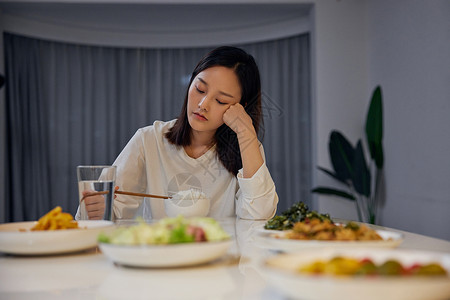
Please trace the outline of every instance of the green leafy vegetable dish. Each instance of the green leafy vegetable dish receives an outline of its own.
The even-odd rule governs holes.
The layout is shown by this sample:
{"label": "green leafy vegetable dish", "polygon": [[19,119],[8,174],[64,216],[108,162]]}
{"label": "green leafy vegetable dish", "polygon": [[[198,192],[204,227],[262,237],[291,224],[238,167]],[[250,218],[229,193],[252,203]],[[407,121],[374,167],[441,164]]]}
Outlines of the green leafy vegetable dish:
{"label": "green leafy vegetable dish", "polygon": [[230,236],[220,225],[214,218],[185,218],[180,216],[175,218],[166,218],[151,224],[141,221],[136,225],[125,227],[120,227],[108,234],[103,233],[99,235],[98,240],[101,243],[106,243],[120,245],[156,245],[184,243],[205,242],[228,240]]}
{"label": "green leafy vegetable dish", "polygon": [[292,229],[295,223],[304,221],[308,219],[318,219],[322,221],[329,220],[332,224],[333,222],[328,214],[320,214],[315,211],[310,211],[307,205],[302,202],[298,202],[285,211],[280,215],[275,215],[272,219],[268,220],[264,227],[265,229],[274,230],[288,230]]}

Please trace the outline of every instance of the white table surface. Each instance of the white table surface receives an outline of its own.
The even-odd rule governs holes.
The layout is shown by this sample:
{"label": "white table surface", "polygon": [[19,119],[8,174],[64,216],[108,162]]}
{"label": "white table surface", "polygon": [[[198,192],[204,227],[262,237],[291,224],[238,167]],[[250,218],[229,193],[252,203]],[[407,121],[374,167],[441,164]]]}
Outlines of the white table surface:
{"label": "white table surface", "polygon": [[[209,299],[213,300],[226,299],[265,299],[269,300],[285,299],[280,292],[270,286],[266,281],[260,267],[263,260],[275,253],[268,250],[260,248],[254,242],[255,235],[262,227],[265,221],[255,221],[227,219],[221,222],[225,229],[235,238],[235,242],[227,255],[219,260],[200,266],[168,269],[132,268],[114,265],[97,248],[70,254],[46,256],[17,256],[0,254],[0,299],[10,300],[25,299],[81,299],[85,300],[122,299]],[[399,248],[436,251],[450,253],[450,242],[421,235],[383,227],[376,228],[387,230],[392,230],[404,234],[405,239]]]}

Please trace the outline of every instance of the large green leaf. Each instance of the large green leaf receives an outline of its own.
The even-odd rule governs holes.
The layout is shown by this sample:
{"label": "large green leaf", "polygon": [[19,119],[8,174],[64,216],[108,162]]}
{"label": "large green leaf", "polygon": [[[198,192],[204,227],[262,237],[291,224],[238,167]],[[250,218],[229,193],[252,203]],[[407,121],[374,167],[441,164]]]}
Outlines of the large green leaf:
{"label": "large green leaf", "polygon": [[383,133],[383,118],[382,95],[382,91],[380,86],[377,86],[372,95],[371,102],[368,111],[366,121],[366,136],[370,154],[376,165],[378,169],[382,168],[384,163],[384,159],[382,143]]}
{"label": "large green leaf", "polygon": [[355,197],[352,195],[344,191],[332,188],[324,187],[317,187],[312,190],[313,193],[315,193],[327,195],[333,195],[337,196],[351,200],[355,201]]}
{"label": "large green leaf", "polygon": [[359,139],[355,150],[355,154],[353,162],[353,168],[354,170],[352,178],[353,185],[355,189],[359,194],[369,197],[371,188],[371,175],[365,159],[364,152],[361,141]]}
{"label": "large green leaf", "polygon": [[338,181],[348,186],[349,186],[349,183],[346,181],[342,181],[339,177],[338,178],[336,174],[331,171],[321,167],[318,167],[318,169],[322,171]]}
{"label": "large green leaf", "polygon": [[352,162],[354,158],[354,148],[346,138],[338,131],[332,131],[330,135],[329,144],[329,150],[331,162],[337,178],[342,182],[346,182],[347,180],[351,180],[353,171]]}

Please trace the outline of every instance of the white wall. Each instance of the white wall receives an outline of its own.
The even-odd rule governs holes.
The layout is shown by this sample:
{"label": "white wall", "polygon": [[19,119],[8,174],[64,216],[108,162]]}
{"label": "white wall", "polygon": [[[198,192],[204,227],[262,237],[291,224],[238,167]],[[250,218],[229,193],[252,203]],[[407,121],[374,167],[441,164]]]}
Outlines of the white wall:
{"label": "white wall", "polygon": [[[317,0],[316,5],[316,89],[317,163],[328,168],[327,133],[332,129],[339,129],[352,139],[363,136],[362,128],[370,95],[375,85],[382,85],[384,100],[384,133],[386,200],[379,214],[381,224],[387,226],[450,240],[450,130],[450,30],[450,2],[445,0],[422,1],[416,0],[323,1]],[[318,202],[320,212],[329,212],[333,216],[351,219],[356,217],[352,202],[328,197],[320,197]],[[330,183],[327,178],[317,173],[317,184]]]}
{"label": "white wall", "polygon": [[368,4],[370,48],[369,54],[370,62],[370,85],[382,84],[384,91],[385,117],[386,185],[387,200],[381,215],[383,224],[389,226],[443,238],[450,240],[450,66],[450,1],[444,0],[423,1],[417,0],[412,1],[400,0],[395,1],[377,0]]}
{"label": "white wall", "polygon": [[[370,95],[368,84],[368,71],[366,11],[366,1],[340,1],[318,0],[315,3],[314,27],[315,45],[315,85],[315,135],[316,139],[315,144],[316,164],[323,167],[330,168],[328,148],[329,133],[335,129],[341,131],[352,143],[356,143],[357,139],[362,137],[367,101]],[[337,198],[320,196],[318,200],[317,209],[323,213],[330,213],[332,217],[357,220],[355,205],[351,202]],[[316,171],[314,181],[315,185],[324,185],[329,186],[335,184],[328,176],[321,172]]]}

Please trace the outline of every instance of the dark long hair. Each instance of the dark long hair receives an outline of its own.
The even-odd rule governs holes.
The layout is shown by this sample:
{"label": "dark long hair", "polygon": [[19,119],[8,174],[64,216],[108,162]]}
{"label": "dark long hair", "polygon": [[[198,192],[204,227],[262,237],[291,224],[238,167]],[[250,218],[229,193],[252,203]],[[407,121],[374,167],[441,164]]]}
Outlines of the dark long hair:
{"label": "dark long hair", "polygon": [[[233,69],[239,80],[242,93],[240,103],[251,118],[257,135],[262,124],[261,101],[261,87],[259,70],[253,57],[241,49],[235,47],[223,46],[213,50],[205,55],[199,62],[192,73],[185,97],[181,112],[174,126],[165,134],[170,143],[179,146],[186,146],[190,145],[191,141],[190,137],[192,129],[188,121],[187,114],[188,92],[193,80],[198,74],[206,69],[216,66],[221,66]],[[229,128],[225,123],[217,129],[215,135],[216,151],[219,159],[226,169],[230,172],[235,175],[242,166],[240,151],[236,133]]]}

